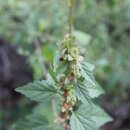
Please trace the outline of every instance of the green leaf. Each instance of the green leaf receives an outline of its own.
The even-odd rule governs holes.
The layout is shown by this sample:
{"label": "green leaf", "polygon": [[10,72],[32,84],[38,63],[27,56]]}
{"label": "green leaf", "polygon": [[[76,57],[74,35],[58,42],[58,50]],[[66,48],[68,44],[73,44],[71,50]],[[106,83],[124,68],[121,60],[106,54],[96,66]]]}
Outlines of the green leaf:
{"label": "green leaf", "polygon": [[54,125],[43,126],[32,129],[33,130],[64,130],[64,128],[58,124],[52,124]]}
{"label": "green leaf", "polygon": [[104,93],[104,90],[97,84],[99,83],[95,83],[94,87],[92,84],[88,84],[90,83],[86,81],[86,84],[89,95],[91,98],[96,98],[102,94]]}
{"label": "green leaf", "polygon": [[90,105],[82,104],[84,105],[81,105],[79,109],[77,111],[73,112],[70,122],[71,128],[71,130],[98,130],[100,126],[106,123],[107,122],[112,121],[112,120],[102,109],[95,105],[94,104]]}
{"label": "green leaf", "polygon": [[104,92],[102,88],[96,83],[94,84],[96,85],[94,85],[88,81],[87,80],[86,78],[84,81],[79,81],[75,84],[74,85],[75,93],[76,97],[84,103],[86,102],[86,103],[90,102],[91,98],[95,98],[102,94]]}
{"label": "green leaf", "polygon": [[75,92],[75,96],[76,96],[78,100],[82,101],[83,103],[87,103],[91,100],[90,99],[89,93],[87,88],[82,81],[77,82],[75,85],[74,83]]}
{"label": "green leaf", "polygon": [[23,119],[25,120],[20,120],[16,122],[16,123],[11,126],[10,130],[27,130],[27,128],[31,128],[29,127],[33,125],[27,121],[29,120]]}
{"label": "green leaf", "polygon": [[58,64],[56,72],[54,71],[57,77],[59,76],[57,75],[61,75],[69,73],[68,72],[68,68],[69,64],[65,61],[61,63],[59,63],[59,66]]}
{"label": "green leaf", "polygon": [[[11,130],[31,130],[29,129],[34,130],[35,130],[39,127],[46,128],[48,125],[48,121],[41,115],[37,114],[34,114],[30,115],[25,118],[18,121],[12,126]],[[45,130],[47,129],[42,129]]]}
{"label": "green leaf", "polygon": [[86,62],[85,60],[82,64],[82,66],[86,71],[90,72],[94,72],[93,71],[95,67],[94,65],[90,63],[86,60]]}
{"label": "green leaf", "polygon": [[95,80],[93,75],[93,71],[94,67],[89,64],[87,63],[89,62],[84,62],[83,64],[82,62],[82,67],[81,72],[82,76],[89,82],[94,85],[95,85]]}
{"label": "green leaf", "polygon": [[57,51],[56,52],[53,63],[54,71],[55,73],[57,69],[59,64],[60,53],[61,52]]}
{"label": "green leaf", "polygon": [[37,106],[33,108],[32,113],[35,114],[39,114],[44,116],[45,118],[46,116],[46,120],[47,119],[49,123],[53,123],[55,119],[55,116],[52,109],[52,103],[55,103],[56,105],[55,113],[58,115],[60,112],[60,110],[56,107],[60,107],[60,104],[58,99],[55,100],[47,102],[40,103],[37,105],[35,105]]}
{"label": "green leaf", "polygon": [[50,69],[48,75],[47,73],[46,81],[55,86],[55,79],[54,75],[51,75],[54,73],[51,72],[50,74]]}
{"label": "green leaf", "polygon": [[43,126],[44,124],[44,126],[48,124],[48,122],[46,118],[40,114],[32,114],[28,116],[27,117],[28,121],[29,121],[34,125],[36,126],[34,127],[39,126]]}
{"label": "green leaf", "polygon": [[37,113],[34,113],[30,115],[25,118],[18,121],[11,127],[11,130],[65,130],[58,124],[54,123],[54,122],[50,124],[46,118],[41,114]]}
{"label": "green leaf", "polygon": [[21,93],[25,95],[27,97],[31,99],[39,102],[43,102],[47,100],[53,99],[57,96],[58,92],[57,91],[57,87],[53,84],[51,84],[44,80],[40,81],[36,81],[32,83],[30,83],[24,86],[25,87],[20,87],[16,89],[16,91]]}
{"label": "green leaf", "polygon": [[53,68],[50,67],[48,76],[47,77],[48,81],[50,76],[52,80],[53,78],[53,80],[56,84],[58,82],[56,76],[56,72],[53,71]]}
{"label": "green leaf", "polygon": [[96,128],[94,124],[96,122],[92,121],[92,120],[89,114],[91,110],[90,106],[88,105],[84,105],[80,106],[80,107],[77,111],[73,112],[70,122],[71,128],[71,130],[96,130]]}
{"label": "green leaf", "polygon": [[[91,64],[87,62],[84,62],[82,65],[82,72],[81,72],[83,77],[85,78],[84,83],[82,83],[84,87],[85,85],[87,88],[87,92],[88,90],[89,95],[91,98],[95,98],[99,96],[104,93],[103,89],[101,88],[97,82],[96,82],[92,72],[93,72],[94,66]],[[83,88],[82,86],[81,90]]]}
{"label": "green leaf", "polygon": [[[49,127],[48,126],[49,130],[64,130],[64,129],[61,125],[57,123],[58,124],[54,123]],[[42,129],[41,128],[41,130],[42,130]]]}
{"label": "green leaf", "polygon": [[112,118],[102,109],[98,106],[94,104],[93,105],[93,110],[91,114],[93,122],[94,120],[98,129],[100,127],[103,125],[108,122],[111,122],[112,120]]}
{"label": "green leaf", "polygon": [[53,63],[53,68],[54,72],[52,72],[56,74],[54,75],[57,75],[60,74],[58,75],[62,74],[67,73],[68,69],[68,62],[65,61],[61,62],[59,60],[61,55],[60,51],[56,51],[56,52]]}

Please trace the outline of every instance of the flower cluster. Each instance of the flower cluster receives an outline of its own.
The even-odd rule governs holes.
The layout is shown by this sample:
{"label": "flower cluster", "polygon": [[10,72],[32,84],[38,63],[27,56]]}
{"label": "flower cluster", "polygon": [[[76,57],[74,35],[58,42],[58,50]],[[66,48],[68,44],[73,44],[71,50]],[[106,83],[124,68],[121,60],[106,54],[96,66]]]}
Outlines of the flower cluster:
{"label": "flower cluster", "polygon": [[61,102],[61,110],[60,117],[62,121],[62,123],[64,122],[68,123],[70,119],[71,115],[72,112],[75,107],[76,103],[76,98],[74,88],[74,84],[79,80],[77,79],[81,78],[81,64],[83,60],[83,58],[84,57],[80,56],[80,50],[76,44],[75,45],[75,41],[74,37],[72,40],[68,37],[70,36],[66,36],[63,41],[59,44],[59,51],[57,52],[58,56],[57,60],[59,62],[53,61],[56,62],[56,67],[54,67],[58,72],[58,79],[60,91],[62,91],[63,97],[62,101]]}

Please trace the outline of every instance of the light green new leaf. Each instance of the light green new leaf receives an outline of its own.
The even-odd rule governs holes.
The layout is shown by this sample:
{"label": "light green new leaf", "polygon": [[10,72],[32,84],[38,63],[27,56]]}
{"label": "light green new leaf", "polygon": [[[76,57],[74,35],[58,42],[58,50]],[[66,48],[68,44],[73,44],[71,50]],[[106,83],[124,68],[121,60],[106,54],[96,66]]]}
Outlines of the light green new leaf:
{"label": "light green new leaf", "polygon": [[51,84],[44,80],[40,81],[36,81],[32,83],[30,83],[24,86],[25,87],[20,87],[16,89],[16,91],[21,93],[25,95],[27,97],[31,99],[39,102],[43,102],[47,100],[54,99],[57,95],[58,94],[57,91],[57,87],[53,84]]}
{"label": "light green new leaf", "polygon": [[73,112],[70,123],[71,125],[71,130],[98,130],[99,128],[100,127],[107,122],[112,121],[112,120],[102,109],[97,106],[93,104],[92,105],[88,105],[84,104],[86,105],[81,105],[79,109],[77,111]]}

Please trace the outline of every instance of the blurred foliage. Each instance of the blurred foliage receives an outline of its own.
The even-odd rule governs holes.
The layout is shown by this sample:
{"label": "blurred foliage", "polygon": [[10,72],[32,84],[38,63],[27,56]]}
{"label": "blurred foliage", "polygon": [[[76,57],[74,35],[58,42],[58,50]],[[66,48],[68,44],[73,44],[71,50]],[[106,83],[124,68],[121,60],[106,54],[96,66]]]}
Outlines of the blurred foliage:
{"label": "blurred foliage", "polygon": [[[80,6],[79,13],[76,13],[75,20],[75,27],[78,29],[90,34],[92,38],[90,44],[88,44],[87,49],[87,54],[95,63],[95,64],[99,65],[99,70],[97,70],[98,77],[100,75],[101,79],[104,79],[106,83],[105,88],[109,90],[113,89],[117,89],[117,86],[122,86],[121,90],[122,89],[126,89],[124,88],[129,87],[130,81],[129,79],[130,73],[129,74],[130,68],[130,55],[129,51],[130,47],[129,29],[130,23],[130,7],[129,9],[130,2],[129,0],[125,0],[123,1],[119,0],[99,1],[95,2],[95,0],[90,0],[92,1],[85,1],[88,3],[86,4],[84,11],[83,9],[83,5]],[[87,10],[87,16],[86,14],[85,10]]]}
{"label": "blurred foliage", "polygon": [[[95,71],[97,78],[107,92],[112,93],[125,99],[128,95],[127,91],[130,85],[130,79],[129,81],[130,73],[130,34],[130,0],[76,0],[75,5],[74,11],[73,26],[73,31],[77,38],[77,43],[84,47],[83,54],[87,56],[97,66]],[[39,59],[37,55],[37,49],[36,47],[37,41],[40,45],[42,56],[46,69],[48,69],[48,65],[52,62],[53,56],[55,52],[56,46],[56,42],[62,39],[67,32],[68,28],[68,12],[65,0],[35,0],[0,0],[0,37],[4,37],[6,39],[11,43],[16,44],[19,48],[18,52],[23,55],[26,55],[28,58],[28,63],[32,66],[34,75],[34,79],[38,79],[42,77],[42,71]],[[0,110],[0,120],[3,114]]]}

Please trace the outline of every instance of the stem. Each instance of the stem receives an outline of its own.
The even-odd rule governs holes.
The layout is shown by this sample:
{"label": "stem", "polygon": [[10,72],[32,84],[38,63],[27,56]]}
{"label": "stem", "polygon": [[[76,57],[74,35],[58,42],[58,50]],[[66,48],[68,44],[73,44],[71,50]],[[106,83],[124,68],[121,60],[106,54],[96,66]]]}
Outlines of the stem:
{"label": "stem", "polygon": [[72,21],[73,9],[72,4],[69,8],[69,32],[71,43],[72,41]]}
{"label": "stem", "polygon": [[73,0],[68,0],[69,14],[69,34],[71,42],[72,42],[72,28],[73,14]]}

